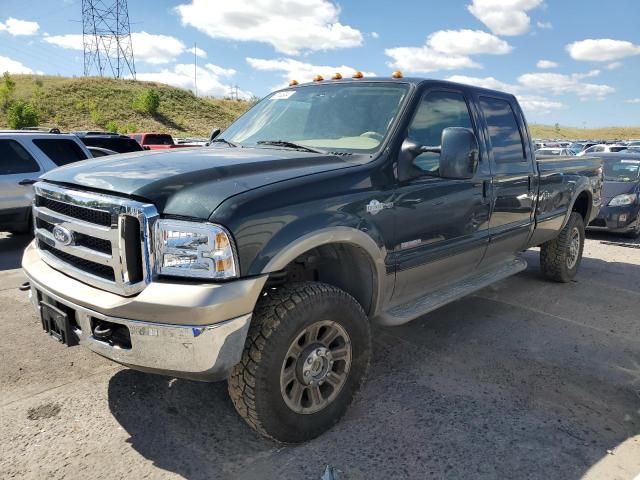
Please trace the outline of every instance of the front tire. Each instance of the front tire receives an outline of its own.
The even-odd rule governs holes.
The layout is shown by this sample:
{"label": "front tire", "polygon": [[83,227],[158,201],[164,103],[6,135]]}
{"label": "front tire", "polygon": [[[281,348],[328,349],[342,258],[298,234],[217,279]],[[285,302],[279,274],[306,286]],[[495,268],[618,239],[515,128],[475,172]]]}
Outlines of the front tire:
{"label": "front tire", "polygon": [[299,443],[315,438],[333,426],[344,415],[364,381],[370,360],[371,338],[368,318],[357,301],[345,292],[330,285],[314,282],[304,282],[266,291],[256,307],[241,361],[232,371],[228,380],[229,393],[236,409],[246,422],[260,434],[283,443]]}
{"label": "front tire", "polygon": [[556,282],[567,283],[574,279],[581,261],[584,247],[585,235],[584,221],[581,215],[576,212],[572,212],[567,223],[558,236],[554,239],[541,245],[540,258],[541,270],[545,277]]}

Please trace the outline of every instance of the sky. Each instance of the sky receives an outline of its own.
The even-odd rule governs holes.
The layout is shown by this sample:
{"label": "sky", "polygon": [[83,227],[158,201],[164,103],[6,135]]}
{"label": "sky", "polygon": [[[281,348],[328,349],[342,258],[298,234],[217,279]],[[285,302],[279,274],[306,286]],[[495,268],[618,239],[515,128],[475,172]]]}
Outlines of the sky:
{"label": "sky", "polygon": [[[328,78],[336,71],[348,77],[357,69],[367,76],[386,76],[398,69],[406,76],[445,79],[508,91],[517,96],[530,122],[590,128],[619,125],[640,126],[640,0],[341,0],[129,0],[128,5],[137,79],[163,82],[193,90],[195,70],[199,95],[228,96],[234,86],[241,97],[262,96],[285,85],[292,79],[307,83],[318,73]],[[0,0],[0,72],[83,76],[82,0]],[[93,0],[108,5],[116,0]]]}

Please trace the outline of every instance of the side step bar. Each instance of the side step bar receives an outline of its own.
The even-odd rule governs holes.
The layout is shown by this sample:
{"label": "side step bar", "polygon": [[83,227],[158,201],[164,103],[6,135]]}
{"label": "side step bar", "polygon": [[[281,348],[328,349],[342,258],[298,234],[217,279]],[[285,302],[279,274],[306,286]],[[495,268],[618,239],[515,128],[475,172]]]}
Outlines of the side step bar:
{"label": "side step bar", "polygon": [[526,260],[516,257],[507,261],[477,272],[458,281],[407,303],[395,306],[383,313],[376,319],[379,324],[387,326],[397,326],[408,322],[481,289],[493,283],[518,273],[526,269],[527,265]]}

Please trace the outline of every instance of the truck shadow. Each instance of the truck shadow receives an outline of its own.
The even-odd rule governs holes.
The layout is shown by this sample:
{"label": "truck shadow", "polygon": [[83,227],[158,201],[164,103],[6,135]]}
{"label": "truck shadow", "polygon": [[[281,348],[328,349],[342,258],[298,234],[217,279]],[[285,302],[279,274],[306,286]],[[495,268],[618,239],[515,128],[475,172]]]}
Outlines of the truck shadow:
{"label": "truck shadow", "polygon": [[[228,478],[320,478],[327,463],[344,472],[344,478],[580,478],[598,465],[616,471],[618,458],[606,452],[633,441],[640,430],[640,336],[631,306],[640,299],[640,294],[628,289],[629,281],[640,282],[640,265],[584,258],[584,273],[575,284],[551,284],[541,279],[535,252],[528,252],[529,269],[515,277],[445,307],[407,325],[390,329],[374,328],[374,352],[369,378],[358,401],[332,430],[307,444],[283,447],[259,438],[237,415],[227,395],[225,383],[208,384],[172,379],[124,370],[111,377],[108,396],[111,413],[128,433],[130,446],[160,468],[193,479]],[[601,272],[612,288],[627,285],[613,304],[605,298],[611,291],[600,291],[591,284],[593,272]],[[571,302],[582,302],[583,308],[573,308]],[[529,304],[519,301],[527,295]]]}
{"label": "truck shadow", "polygon": [[0,271],[15,269],[20,268],[21,264],[22,254],[24,250],[34,237],[30,234],[5,234],[0,236]]}

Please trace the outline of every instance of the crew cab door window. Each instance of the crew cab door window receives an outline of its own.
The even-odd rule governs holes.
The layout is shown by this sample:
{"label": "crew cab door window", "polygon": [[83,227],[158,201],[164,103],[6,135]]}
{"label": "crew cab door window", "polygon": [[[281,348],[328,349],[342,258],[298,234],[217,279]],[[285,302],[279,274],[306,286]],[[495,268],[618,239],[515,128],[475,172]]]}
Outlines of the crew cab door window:
{"label": "crew cab door window", "polygon": [[[473,129],[471,118],[466,101],[461,93],[446,91],[433,91],[425,94],[421,102],[409,128],[408,138],[422,146],[440,146],[442,131],[447,127],[461,127]],[[414,160],[414,165],[424,173],[430,175],[438,175],[440,154],[430,152],[421,154]]]}
{"label": "crew cab door window", "polygon": [[27,173],[34,173],[40,171],[40,167],[30,154],[16,141],[4,139],[0,141],[0,175],[7,175]]}
{"label": "crew cab door window", "polygon": [[480,103],[487,125],[495,164],[521,162],[527,161],[522,137],[515,114],[509,102],[501,99],[485,97],[480,97]]}
{"label": "crew cab door window", "polygon": [[88,158],[78,144],[71,140],[59,139],[36,139],[32,142],[49,157],[57,166],[61,166],[87,159]]}

